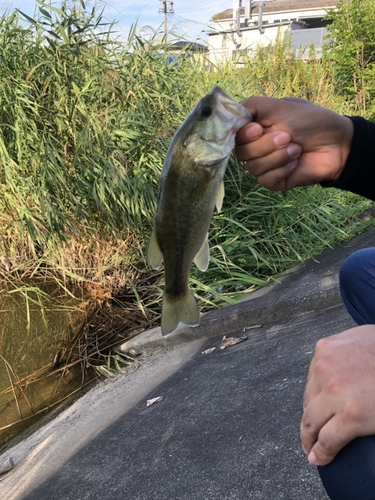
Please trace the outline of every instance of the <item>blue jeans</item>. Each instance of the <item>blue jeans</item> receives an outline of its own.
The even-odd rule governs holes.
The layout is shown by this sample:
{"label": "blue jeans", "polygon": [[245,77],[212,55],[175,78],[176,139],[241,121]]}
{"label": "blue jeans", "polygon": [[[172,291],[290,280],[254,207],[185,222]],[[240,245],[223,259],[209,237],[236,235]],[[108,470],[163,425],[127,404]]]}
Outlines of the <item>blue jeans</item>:
{"label": "blue jeans", "polygon": [[[319,473],[327,493],[332,500],[375,500],[375,436],[365,436],[354,440],[341,450],[330,464],[318,467]],[[340,271],[340,290],[343,301],[349,313],[358,325],[375,324],[375,248],[368,248],[356,252],[344,261]],[[374,395],[375,393],[375,380],[374,382]]]}

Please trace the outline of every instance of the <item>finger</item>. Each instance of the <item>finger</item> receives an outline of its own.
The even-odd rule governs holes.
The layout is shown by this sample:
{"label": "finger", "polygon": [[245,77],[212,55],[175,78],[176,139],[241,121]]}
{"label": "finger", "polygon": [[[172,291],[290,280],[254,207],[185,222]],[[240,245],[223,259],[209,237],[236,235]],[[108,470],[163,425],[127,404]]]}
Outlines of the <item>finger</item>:
{"label": "finger", "polygon": [[283,106],[283,99],[278,99],[270,97],[260,96],[252,96],[246,100],[242,103],[252,114],[256,122],[261,123],[262,126],[267,127],[271,126],[275,121],[274,115],[275,113],[275,108],[277,108],[279,113],[285,109],[289,105]]}
{"label": "finger", "polygon": [[[282,167],[288,167],[291,163],[293,161],[298,158],[301,153],[301,147],[296,144],[290,144],[286,147],[278,149],[271,145],[264,135],[258,142],[262,141],[262,145],[257,143],[257,148],[255,152],[252,152],[252,155],[257,154],[255,155],[261,154],[262,155],[251,158],[247,158],[243,161],[247,161],[246,167],[250,174],[251,174],[258,178],[269,172],[272,172]],[[267,186],[270,184],[274,184],[271,177],[267,177],[271,182],[267,181]],[[250,145],[248,149],[252,149]],[[268,153],[269,149],[272,152]]]}
{"label": "finger", "polygon": [[334,406],[328,405],[323,393],[319,393],[304,410],[303,415],[301,420],[300,433],[301,442],[305,450],[309,453],[318,439],[321,430],[333,417],[335,413]]}
{"label": "finger", "polygon": [[343,447],[360,435],[357,431],[356,428],[345,424],[340,415],[336,414],[333,418],[329,420],[325,426],[321,430],[319,434],[318,439],[312,448],[308,456],[309,462],[315,465],[326,465],[331,462]]}
{"label": "finger", "polygon": [[315,369],[316,362],[314,357],[310,365],[309,372],[308,372],[306,385],[303,398],[303,409],[305,409],[314,398],[321,392],[322,388],[322,382],[317,375]]}
{"label": "finger", "polygon": [[[243,145],[237,145],[236,150],[236,155],[240,161],[246,161],[267,156],[279,149],[286,148],[290,143],[290,134],[286,132],[276,132],[264,134],[253,142],[248,141]],[[249,131],[249,127],[245,130]]]}
{"label": "finger", "polygon": [[315,347],[315,352],[310,365],[307,377],[307,381],[303,399],[304,410],[308,405],[322,390],[326,381],[334,370],[334,362],[329,354],[332,348],[333,336],[329,337],[323,338],[318,341]]}
{"label": "finger", "polygon": [[258,180],[261,185],[271,191],[285,191],[294,187],[296,187],[288,182],[293,172],[297,167],[298,163],[298,160],[294,160],[287,165],[278,168],[268,172],[258,177]]}
{"label": "finger", "polygon": [[239,130],[236,136],[236,144],[239,145],[246,144],[253,141],[257,139],[263,135],[263,127],[259,123],[255,122],[250,122],[243,127]]}
{"label": "finger", "polygon": [[[309,101],[299,98],[292,97],[286,98],[276,98],[261,96],[251,96],[242,103],[252,114],[254,120],[262,125],[266,129],[282,122],[284,126],[287,126],[288,120],[291,115],[293,116],[298,115],[302,118],[306,118],[312,111],[318,109],[319,107]],[[289,130],[288,128],[283,130]]]}

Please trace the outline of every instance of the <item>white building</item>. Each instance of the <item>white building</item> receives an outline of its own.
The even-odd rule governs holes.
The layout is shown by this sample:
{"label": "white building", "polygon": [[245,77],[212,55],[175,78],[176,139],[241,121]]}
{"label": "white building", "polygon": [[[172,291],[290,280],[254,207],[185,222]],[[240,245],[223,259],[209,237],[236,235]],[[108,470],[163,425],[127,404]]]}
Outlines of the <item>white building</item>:
{"label": "white building", "polygon": [[212,17],[212,30],[208,32],[209,58],[211,63],[216,64],[229,60],[240,61],[243,54],[250,54],[259,46],[265,46],[276,40],[278,33],[290,33],[292,47],[296,49],[301,57],[307,57],[309,47],[313,45],[317,53],[321,50],[326,32],[326,23],[323,19],[328,10],[336,7],[340,0],[270,0],[266,1],[244,0],[233,0],[233,7]]}

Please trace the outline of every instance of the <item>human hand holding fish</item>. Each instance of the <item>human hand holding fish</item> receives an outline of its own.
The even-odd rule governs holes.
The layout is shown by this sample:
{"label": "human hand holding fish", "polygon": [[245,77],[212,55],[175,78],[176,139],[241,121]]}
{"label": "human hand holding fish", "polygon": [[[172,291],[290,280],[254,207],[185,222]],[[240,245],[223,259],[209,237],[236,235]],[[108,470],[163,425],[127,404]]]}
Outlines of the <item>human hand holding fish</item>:
{"label": "human hand holding fish", "polygon": [[161,330],[163,335],[171,333],[181,322],[190,326],[197,326],[200,321],[200,312],[195,298],[188,284],[189,275],[193,260],[200,270],[205,271],[209,264],[208,232],[215,206],[220,211],[224,196],[223,178],[238,130],[252,120],[252,115],[246,108],[234,100],[217,86],[212,91],[200,100],[175,134],[167,153],[160,180],[155,226],[151,236],[148,253],[148,261],[153,269],[159,269],[164,262],[165,282],[162,304]]}
{"label": "human hand holding fish", "polygon": [[304,186],[326,181],[334,181],[341,175],[350,150],[353,133],[353,124],[349,118],[300,98],[285,98],[279,99],[261,96],[252,96],[243,103],[252,113],[255,121],[243,127],[239,132],[236,139],[236,155],[240,161],[245,161],[248,172],[256,177],[261,185],[271,190],[285,191],[298,186]]}

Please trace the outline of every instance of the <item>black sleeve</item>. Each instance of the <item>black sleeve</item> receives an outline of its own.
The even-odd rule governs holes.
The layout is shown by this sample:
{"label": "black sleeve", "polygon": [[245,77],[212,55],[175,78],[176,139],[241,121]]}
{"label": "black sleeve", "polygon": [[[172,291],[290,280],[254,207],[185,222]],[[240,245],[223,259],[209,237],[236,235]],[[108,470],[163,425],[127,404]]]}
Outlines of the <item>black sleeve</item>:
{"label": "black sleeve", "polygon": [[340,177],[336,181],[320,183],[324,187],[333,187],[353,192],[375,201],[375,123],[369,121],[361,117],[351,117],[354,128],[352,143],[350,152],[344,169]]}

